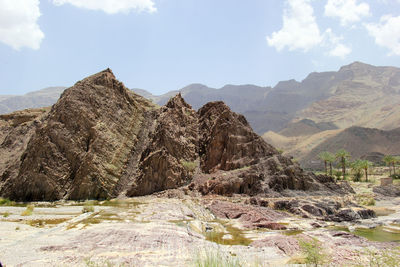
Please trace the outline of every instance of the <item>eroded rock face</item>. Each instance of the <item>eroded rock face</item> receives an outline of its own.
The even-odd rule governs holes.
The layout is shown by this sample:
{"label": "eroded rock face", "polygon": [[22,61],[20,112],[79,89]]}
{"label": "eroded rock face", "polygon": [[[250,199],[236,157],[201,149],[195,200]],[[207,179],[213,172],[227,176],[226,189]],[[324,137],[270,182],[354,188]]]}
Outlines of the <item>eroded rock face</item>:
{"label": "eroded rock face", "polygon": [[53,106],[48,116],[36,131],[21,158],[21,166],[18,175],[7,180],[2,191],[2,195],[19,200],[53,200],[65,198],[72,199],[103,198],[112,197],[113,188],[121,175],[130,153],[137,141],[136,136],[141,127],[144,111],[152,106],[149,102],[133,94],[120,82],[116,80],[112,72],[108,69],[81,81],[65,91],[58,102]]}
{"label": "eroded rock face", "polygon": [[41,123],[41,121],[47,114],[50,108],[44,108],[42,109],[32,109],[20,111],[5,115],[0,115],[0,191],[0,195],[3,194],[2,189],[7,180],[14,178],[18,176],[19,169],[21,166],[21,157],[27,147],[29,141]]}
{"label": "eroded rock face", "polygon": [[[358,205],[350,201],[340,201],[330,198],[322,198],[312,199],[281,199],[276,201],[272,204],[275,209],[280,210],[284,210],[296,215],[300,216],[303,218],[315,218],[327,221],[343,222],[344,221],[358,221],[362,219],[376,218],[376,215],[374,211]],[[260,202],[258,202],[252,205],[259,205]]]}
{"label": "eroded rock face", "polygon": [[341,194],[350,192],[350,189],[334,183],[332,179],[305,172],[289,158],[280,155],[278,151],[253,132],[246,120],[243,116],[232,112],[223,102],[210,102],[196,112],[183,99],[179,93],[163,107],[157,107],[147,100],[133,93],[117,80],[109,68],[83,80],[66,90],[49,112],[37,119],[27,116],[15,117],[5,132],[10,132],[12,136],[2,133],[2,151],[11,151],[16,146],[18,152],[0,162],[0,195],[16,200],[103,199],[121,196],[138,196],[175,188],[191,183],[187,190],[200,191],[203,195],[212,194],[226,195],[241,194],[264,196],[290,196],[298,194]]}
{"label": "eroded rock face", "polygon": [[145,195],[168,189],[176,188],[183,185],[191,180],[194,169],[197,164],[198,154],[198,118],[196,112],[183,99],[179,93],[159,110],[156,119],[156,127],[151,136],[151,140],[141,157],[142,160],[139,166],[140,173],[136,179],[128,192],[128,196],[132,196]]}
{"label": "eroded rock face", "polygon": [[199,119],[201,168],[204,174],[196,176],[193,187],[198,189],[203,194],[217,194],[229,196],[234,194],[262,195],[271,197],[280,196],[293,193],[293,191],[324,192],[323,194],[350,193],[352,189],[343,187],[335,184],[332,178],[316,176],[315,174],[304,172],[297,163],[293,162],[290,158],[282,156],[278,151],[253,132],[244,117],[233,112],[223,102],[212,102],[207,104],[198,111]]}

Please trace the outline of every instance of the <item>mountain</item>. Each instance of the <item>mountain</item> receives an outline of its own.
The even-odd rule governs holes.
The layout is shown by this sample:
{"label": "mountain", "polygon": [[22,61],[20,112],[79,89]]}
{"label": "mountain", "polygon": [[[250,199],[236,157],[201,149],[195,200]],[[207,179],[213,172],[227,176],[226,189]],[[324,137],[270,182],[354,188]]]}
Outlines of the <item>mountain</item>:
{"label": "mountain", "polygon": [[327,151],[334,153],[340,149],[345,149],[351,154],[352,159],[365,158],[380,164],[383,155],[395,155],[399,153],[400,149],[400,128],[386,131],[374,128],[369,128],[354,126],[346,129],[336,129],[313,132],[300,136],[285,136],[286,129],[280,133],[268,132],[263,137],[265,140],[273,145],[283,149],[285,155],[289,155],[295,157],[303,167],[310,169],[320,169],[324,166],[318,156],[321,152]]}
{"label": "mountain", "polygon": [[[311,104],[307,107],[297,112],[297,117],[302,119],[305,118],[318,122],[330,122],[342,129],[354,126],[358,126],[390,130],[396,128],[400,125],[400,69],[392,67],[377,67],[358,62],[342,67],[332,78],[338,81],[331,84],[328,96]],[[339,75],[340,79],[335,78]]]}
{"label": "mountain", "polygon": [[[191,106],[196,110],[208,102],[213,101],[223,101],[235,112],[243,114],[256,132],[261,135],[269,131],[279,132],[295,123],[305,120],[310,120],[318,124],[329,124],[340,129],[356,126],[389,130],[394,129],[400,122],[400,69],[393,67],[378,67],[358,62],[354,62],[335,71],[317,73],[313,72],[300,82],[294,80],[282,81],[272,88],[252,85],[227,85],[219,89],[211,88],[201,84],[192,84],[181,89],[156,96],[142,89],[132,89],[138,94],[161,106],[167,103],[170,98],[180,93]],[[63,88],[55,90],[50,88],[45,90],[28,94],[24,96],[0,97],[0,113],[7,113],[18,109],[46,106],[54,104]]]}
{"label": "mountain", "polygon": [[50,106],[54,104],[58,99],[63,91],[64,91],[66,87],[49,87],[44,89],[26,94],[21,96],[0,96],[0,114],[4,114],[19,110],[31,108],[37,108]]}
{"label": "mountain", "polygon": [[265,196],[292,196],[298,194],[324,195],[344,193],[351,189],[333,182],[331,178],[305,172],[289,158],[283,156],[253,131],[244,116],[231,111],[227,105],[220,101],[208,103],[196,111],[178,94],[161,107],[127,89],[123,84],[116,79],[111,70],[107,69],[82,80],[64,91],[59,100],[50,109],[26,110],[0,116],[0,151],[2,156],[0,163],[0,196],[22,201],[32,201],[66,199],[80,200],[113,198],[119,196],[139,196],[187,185],[186,190],[199,192],[203,194],[217,194],[224,195],[241,194]]}
{"label": "mountain", "polygon": [[[280,113],[266,112],[265,103],[269,93],[273,89],[270,87],[261,87],[253,85],[227,85],[219,89],[211,88],[201,84],[191,84],[177,91],[172,91],[160,96],[155,96],[146,91],[133,89],[135,92],[151,100],[159,105],[164,105],[172,97],[179,92],[192,107],[197,110],[205,104],[212,101],[224,101],[233,111],[241,113],[245,115],[249,122],[257,133],[261,133],[268,129],[264,125],[280,125],[283,119],[286,123],[285,114]],[[279,120],[279,124],[275,122]]]}
{"label": "mountain", "polygon": [[370,158],[378,159],[377,154],[397,154],[396,150],[399,139],[397,133],[400,122],[400,69],[392,67],[377,67],[358,62],[342,67],[339,71],[331,74],[334,81],[328,89],[329,93],[323,99],[314,102],[305,108],[296,112],[296,117],[282,129],[278,132],[269,131],[262,135],[266,141],[284,150],[285,155],[290,155],[298,159],[302,166],[309,168],[319,168],[323,165],[318,159],[318,154],[323,151],[335,152],[341,148],[347,149],[355,158],[366,157],[370,155],[376,155]]}

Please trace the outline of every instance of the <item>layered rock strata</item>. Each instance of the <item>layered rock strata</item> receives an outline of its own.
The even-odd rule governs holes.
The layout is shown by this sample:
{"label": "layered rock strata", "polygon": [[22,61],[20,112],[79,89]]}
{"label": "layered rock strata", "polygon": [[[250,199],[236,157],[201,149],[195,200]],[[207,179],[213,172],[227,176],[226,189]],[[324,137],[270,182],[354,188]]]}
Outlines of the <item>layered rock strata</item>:
{"label": "layered rock strata", "polygon": [[111,70],[108,69],[76,83],[62,94],[58,102],[49,110],[11,114],[0,117],[2,158],[0,163],[0,196],[22,201],[69,199],[103,199],[116,197],[145,195],[164,190],[188,185],[187,189],[198,191],[204,194],[217,194],[224,195],[241,194],[267,196],[288,196],[306,194],[341,194],[351,192],[351,189],[335,184],[332,179],[305,172],[289,158],[283,156],[253,131],[244,117],[231,111],[223,102],[212,102],[205,105],[197,112],[178,95],[174,97],[164,106],[160,107],[132,92],[116,79]]}

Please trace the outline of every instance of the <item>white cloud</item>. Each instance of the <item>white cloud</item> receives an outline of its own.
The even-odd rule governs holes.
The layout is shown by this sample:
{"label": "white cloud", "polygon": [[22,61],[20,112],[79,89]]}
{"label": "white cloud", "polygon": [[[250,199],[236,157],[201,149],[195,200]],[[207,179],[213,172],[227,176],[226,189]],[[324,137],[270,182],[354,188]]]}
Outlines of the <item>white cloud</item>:
{"label": "white cloud", "polygon": [[338,43],[334,48],[330,50],[328,54],[331,56],[335,57],[339,57],[343,59],[352,52],[352,49],[344,44]]}
{"label": "white cloud", "polygon": [[340,19],[341,25],[345,26],[351,23],[358,22],[364,17],[370,15],[370,8],[368,4],[364,2],[357,4],[358,0],[328,0],[325,6],[325,16],[332,17],[336,17]]}
{"label": "white cloud", "polygon": [[39,49],[41,41],[44,37],[44,34],[37,23],[39,16],[40,18],[39,0],[0,0],[0,41],[8,45],[17,50],[23,47],[26,47],[34,49]]}
{"label": "white cloud", "polygon": [[279,51],[283,50],[286,46],[290,51],[297,50],[301,50],[306,51],[318,45],[322,42],[322,37],[317,23],[313,13],[313,8],[310,3],[310,0],[288,0],[283,16],[283,28],[277,32],[273,32],[272,35],[267,37],[268,45],[274,47]]}
{"label": "white cloud", "polygon": [[320,31],[319,27],[313,14],[313,8],[310,0],[288,0],[283,16],[283,28],[277,32],[273,32],[272,35],[267,37],[268,46],[275,47],[279,52],[287,47],[289,51],[298,50],[302,50],[306,52],[310,49],[319,46],[330,50],[327,55],[331,56],[343,58],[352,52],[351,48],[341,43],[343,37],[335,35],[329,27],[322,35]]}
{"label": "white cloud", "polygon": [[384,47],[390,50],[390,55],[400,55],[400,16],[394,17],[391,15],[387,15],[380,18],[380,23],[376,24],[365,24],[365,26],[370,35],[375,38],[375,43],[380,46]]}
{"label": "white cloud", "polygon": [[335,57],[339,57],[343,59],[352,52],[352,49],[348,46],[342,43],[343,37],[344,36],[338,36],[334,34],[330,28],[328,28],[324,33],[323,38],[324,36],[323,46],[327,47],[330,51],[328,53],[329,56]]}
{"label": "white cloud", "polygon": [[128,13],[133,10],[139,12],[147,12],[152,13],[157,11],[152,0],[52,0],[54,4],[58,5],[69,4],[79,8],[83,8],[91,10],[99,10],[103,11],[108,14],[124,13]]}

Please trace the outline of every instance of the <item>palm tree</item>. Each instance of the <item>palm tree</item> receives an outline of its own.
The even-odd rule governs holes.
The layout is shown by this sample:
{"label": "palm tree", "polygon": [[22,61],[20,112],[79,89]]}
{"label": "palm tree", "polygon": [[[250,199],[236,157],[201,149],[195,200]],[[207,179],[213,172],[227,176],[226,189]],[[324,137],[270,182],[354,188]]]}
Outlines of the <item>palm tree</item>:
{"label": "palm tree", "polygon": [[331,153],[329,153],[329,157],[328,157],[327,161],[329,164],[330,172],[330,176],[333,176],[333,170],[332,165],[334,161],[335,163],[335,155],[334,155]]}
{"label": "palm tree", "polygon": [[326,151],[324,152],[322,152],[317,156],[324,162],[325,174],[328,175],[328,170],[327,165],[331,158],[332,154]]}
{"label": "palm tree", "polygon": [[399,156],[395,156],[394,158],[393,156],[392,163],[394,174],[396,174],[396,172],[395,165],[400,162],[400,158]]}
{"label": "palm tree", "polygon": [[350,157],[350,156],[349,152],[344,149],[340,149],[340,150],[336,152],[335,156],[342,168],[342,171],[343,179],[345,179],[346,169],[346,165],[347,161]]}
{"label": "palm tree", "polygon": [[384,156],[383,160],[387,166],[389,166],[390,175],[392,175],[392,171],[391,166],[392,162],[396,159],[394,157],[390,155],[385,155],[387,156]]}
{"label": "palm tree", "polygon": [[363,160],[360,162],[360,166],[363,170],[364,169],[365,174],[366,182],[368,182],[368,172],[369,168],[373,165],[372,164],[370,161],[366,160]]}
{"label": "palm tree", "polygon": [[327,162],[329,165],[329,172],[330,176],[333,176],[333,170],[332,165],[334,161],[335,163],[335,155],[331,154],[333,153],[327,152],[322,153],[324,154],[324,158],[323,160]]}
{"label": "palm tree", "polygon": [[360,181],[360,179],[362,176],[363,167],[362,164],[362,160],[361,160],[358,159],[350,163],[351,168],[351,172],[354,176],[353,180],[356,182]]}

